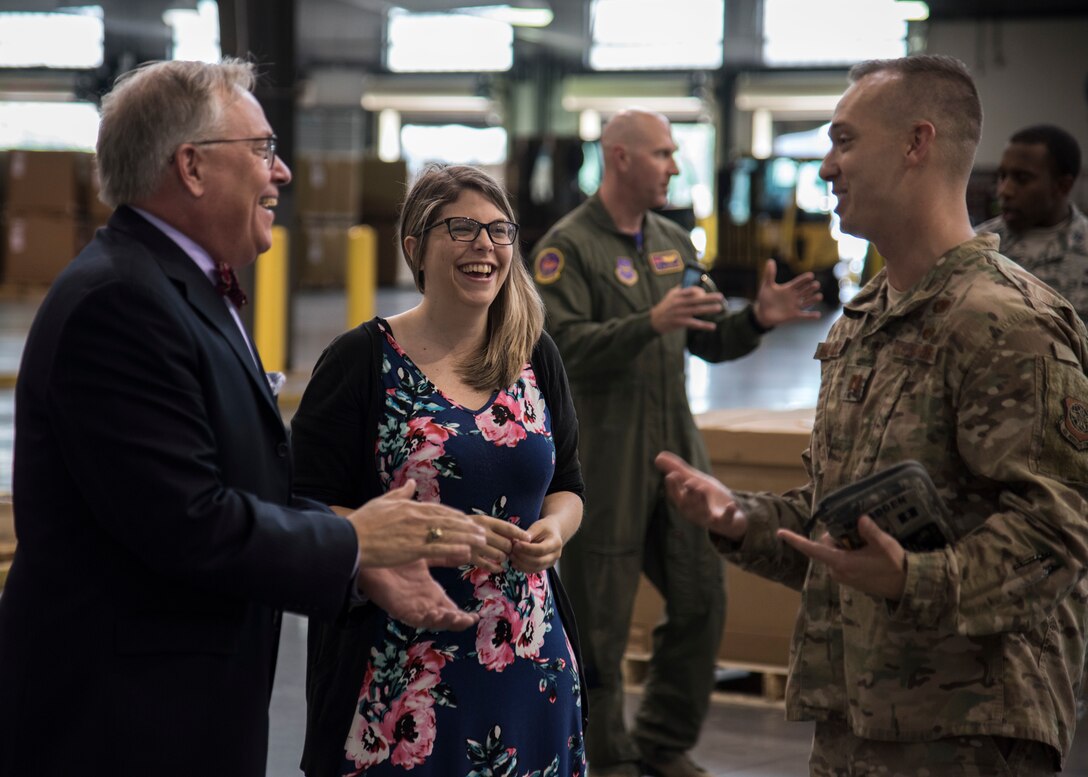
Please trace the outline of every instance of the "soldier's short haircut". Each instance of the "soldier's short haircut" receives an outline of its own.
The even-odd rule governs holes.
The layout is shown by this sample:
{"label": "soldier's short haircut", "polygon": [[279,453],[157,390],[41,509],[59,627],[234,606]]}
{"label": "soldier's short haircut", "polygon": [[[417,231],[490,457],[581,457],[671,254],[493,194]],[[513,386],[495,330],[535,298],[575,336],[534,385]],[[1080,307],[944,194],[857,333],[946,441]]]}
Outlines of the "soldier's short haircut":
{"label": "soldier's short haircut", "polygon": [[1042,144],[1046,147],[1053,174],[1059,178],[1068,175],[1075,179],[1079,175],[1081,167],[1081,151],[1075,138],[1062,128],[1052,125],[1041,124],[1027,127],[1016,132],[1009,139],[1009,143],[1030,144]]}
{"label": "soldier's short haircut", "polygon": [[118,77],[114,87],[102,100],[96,159],[101,183],[100,198],[109,206],[136,203],[152,195],[160,183],[172,156],[179,145],[208,137],[220,124],[225,100],[233,90],[252,91],[256,81],[254,64],[237,59],[226,59],[218,64],[187,61],[164,61],[147,63]]}
{"label": "soldier's short haircut", "polygon": [[924,120],[933,124],[939,137],[947,139],[948,162],[955,172],[963,176],[969,175],[981,136],[983,115],[981,103],[975,83],[964,63],[956,58],[940,55],[913,55],[895,59],[868,60],[857,64],[848,72],[851,84],[875,73],[888,72],[899,75],[901,79],[893,110],[909,120]]}

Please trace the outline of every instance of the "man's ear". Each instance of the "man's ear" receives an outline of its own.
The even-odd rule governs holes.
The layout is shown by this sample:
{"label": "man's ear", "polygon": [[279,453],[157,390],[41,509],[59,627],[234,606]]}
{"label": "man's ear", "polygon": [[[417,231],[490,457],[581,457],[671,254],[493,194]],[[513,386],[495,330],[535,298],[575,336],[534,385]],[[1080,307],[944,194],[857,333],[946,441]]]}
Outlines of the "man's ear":
{"label": "man's ear", "polygon": [[914,165],[922,163],[932,151],[936,136],[936,129],[932,123],[924,120],[914,122],[910,131],[909,142],[906,157],[909,164]]}
{"label": "man's ear", "polygon": [[182,187],[195,198],[203,196],[205,190],[204,169],[204,160],[198,148],[191,144],[183,144],[177,148],[171,162],[172,167]]}
{"label": "man's ear", "polygon": [[1055,183],[1057,189],[1062,197],[1067,197],[1071,194],[1075,181],[1074,175],[1066,174],[1058,177]]}

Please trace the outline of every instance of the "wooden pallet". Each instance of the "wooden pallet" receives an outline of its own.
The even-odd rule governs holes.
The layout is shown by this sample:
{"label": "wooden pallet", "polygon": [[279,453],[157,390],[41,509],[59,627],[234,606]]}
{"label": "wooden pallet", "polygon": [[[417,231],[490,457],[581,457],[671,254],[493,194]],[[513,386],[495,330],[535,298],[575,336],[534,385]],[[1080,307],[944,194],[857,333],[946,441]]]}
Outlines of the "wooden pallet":
{"label": "wooden pallet", "polygon": [[[718,662],[716,673],[717,683],[711,699],[716,703],[736,704],[784,709],[784,700],[787,671],[785,667],[761,664],[727,663]],[[650,653],[627,652],[624,657],[623,668],[625,687],[630,692],[640,693],[645,682],[649,666]]]}

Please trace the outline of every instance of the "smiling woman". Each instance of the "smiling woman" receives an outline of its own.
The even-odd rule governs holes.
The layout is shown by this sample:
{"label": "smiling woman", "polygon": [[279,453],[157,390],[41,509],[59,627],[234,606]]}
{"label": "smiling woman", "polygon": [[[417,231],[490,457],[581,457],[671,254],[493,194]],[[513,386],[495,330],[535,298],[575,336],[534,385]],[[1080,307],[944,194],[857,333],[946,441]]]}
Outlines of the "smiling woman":
{"label": "smiling woman", "polygon": [[307,775],[449,774],[453,763],[479,774],[516,766],[518,773],[584,774],[582,735],[585,706],[574,622],[553,567],[582,519],[582,487],[573,407],[556,347],[542,329],[542,305],[518,252],[516,222],[505,194],[493,179],[473,167],[453,166],[427,168],[408,192],[399,223],[400,245],[423,298],[416,307],[385,320],[378,318],[337,338],[320,358],[292,424],[299,492],[343,508],[409,483],[421,502],[441,502],[469,513],[486,532],[488,544],[460,569],[434,572],[450,598],[478,619],[476,628],[461,633],[414,631],[376,606],[357,611],[348,625],[310,626],[309,709],[304,769]]}

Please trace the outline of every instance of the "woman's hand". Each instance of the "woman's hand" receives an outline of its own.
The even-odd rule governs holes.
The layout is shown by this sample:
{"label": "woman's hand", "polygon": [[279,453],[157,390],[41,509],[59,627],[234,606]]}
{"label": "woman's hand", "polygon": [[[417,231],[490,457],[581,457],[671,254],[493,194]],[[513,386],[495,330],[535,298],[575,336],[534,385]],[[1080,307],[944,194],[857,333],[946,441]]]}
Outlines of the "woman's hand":
{"label": "woman's hand", "polygon": [[532,535],[514,524],[502,519],[478,514],[468,516],[484,531],[486,541],[483,546],[473,548],[472,563],[476,566],[491,572],[500,572],[518,542],[532,542]]}
{"label": "woman's hand", "polygon": [[515,569],[527,573],[534,573],[542,571],[554,565],[561,555],[564,543],[558,524],[558,519],[553,518],[541,518],[529,527],[528,533],[530,537],[525,541],[515,542],[511,557],[511,564]]}

